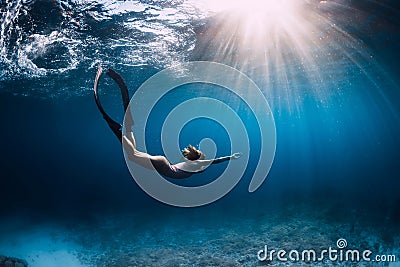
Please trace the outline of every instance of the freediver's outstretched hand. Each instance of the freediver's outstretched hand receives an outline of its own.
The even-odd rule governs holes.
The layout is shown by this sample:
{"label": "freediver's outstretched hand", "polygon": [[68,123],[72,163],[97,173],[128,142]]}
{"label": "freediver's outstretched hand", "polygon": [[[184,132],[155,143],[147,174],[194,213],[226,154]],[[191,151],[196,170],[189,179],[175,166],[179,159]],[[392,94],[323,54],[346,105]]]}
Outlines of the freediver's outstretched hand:
{"label": "freediver's outstretched hand", "polygon": [[239,159],[242,155],[242,153],[241,152],[237,152],[231,155],[232,160],[233,159]]}

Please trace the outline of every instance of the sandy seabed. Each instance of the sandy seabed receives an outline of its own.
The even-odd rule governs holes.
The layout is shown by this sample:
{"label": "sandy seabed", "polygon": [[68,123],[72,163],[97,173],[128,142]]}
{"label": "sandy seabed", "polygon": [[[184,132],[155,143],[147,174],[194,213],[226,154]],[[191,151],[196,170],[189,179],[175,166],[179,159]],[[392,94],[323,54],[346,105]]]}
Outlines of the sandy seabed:
{"label": "sandy seabed", "polygon": [[[2,222],[2,232],[0,242],[0,254],[26,259],[30,267],[67,266],[189,266],[390,266],[400,266],[400,235],[398,227],[389,223],[385,223],[385,219],[375,221],[362,219],[364,215],[354,210],[344,219],[334,218],[332,210],[319,210],[308,208],[290,207],[284,210],[264,212],[240,211],[236,213],[219,211],[205,212],[201,210],[189,213],[176,211],[168,215],[152,216],[137,213],[133,214],[122,213],[93,216],[91,220],[61,222],[51,223],[45,221],[30,223],[26,220],[8,218]],[[256,254],[267,245],[269,250],[302,251],[311,249],[319,252],[330,247],[337,249],[337,240],[341,238],[347,239],[347,247],[343,249],[372,250],[372,259],[376,255],[394,255],[397,261],[380,263],[361,261],[357,263],[349,261],[330,261],[327,256],[321,261],[293,261],[283,262],[278,260],[275,255],[273,260],[260,261]]]}

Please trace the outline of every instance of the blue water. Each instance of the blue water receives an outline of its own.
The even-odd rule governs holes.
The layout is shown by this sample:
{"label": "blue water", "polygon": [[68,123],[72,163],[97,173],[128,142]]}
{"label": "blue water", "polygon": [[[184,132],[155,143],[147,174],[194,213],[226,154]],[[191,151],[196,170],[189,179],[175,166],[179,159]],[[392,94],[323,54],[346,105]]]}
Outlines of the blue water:
{"label": "blue water", "polygon": [[[309,1],[307,8],[326,20],[301,42],[304,54],[300,54],[296,44],[272,37],[264,42],[262,47],[240,42],[240,35],[230,30],[241,24],[224,14],[205,10],[188,1],[72,1],[0,1],[1,30],[0,49],[0,120],[3,126],[0,132],[1,148],[0,254],[25,258],[31,266],[111,266],[258,266],[257,253],[266,244],[274,248],[304,249],[334,246],[338,238],[346,238],[352,248],[370,249],[377,253],[395,254],[400,261],[400,196],[399,152],[400,148],[400,66],[399,4],[394,1],[326,1],[333,7],[317,9],[319,1]],[[140,189],[129,174],[120,145],[101,117],[93,100],[92,87],[98,63],[115,69],[124,77],[131,94],[146,80],[162,69],[193,60],[208,60],[226,64],[244,72],[259,86],[269,103],[276,123],[277,141],[274,162],[266,180],[256,192],[248,194],[248,187],[260,154],[260,138],[255,116],[238,97],[214,85],[189,86],[178,88],[160,100],[148,126],[148,152],[162,154],[160,134],[162,124],[169,111],[178,104],[193,97],[209,96],[229,104],[239,115],[250,135],[250,159],[241,181],[228,195],[207,206],[195,208],[177,208],[158,202]],[[212,138],[217,146],[217,157],[231,154],[229,136],[222,126],[210,120],[198,119],[186,125],[181,134],[180,145],[197,144],[205,137]],[[113,117],[122,122],[123,114],[118,88],[103,76],[100,95],[105,108]],[[225,163],[176,184],[195,186],[209,183],[224,172]],[[279,266],[278,260],[265,265]]]}

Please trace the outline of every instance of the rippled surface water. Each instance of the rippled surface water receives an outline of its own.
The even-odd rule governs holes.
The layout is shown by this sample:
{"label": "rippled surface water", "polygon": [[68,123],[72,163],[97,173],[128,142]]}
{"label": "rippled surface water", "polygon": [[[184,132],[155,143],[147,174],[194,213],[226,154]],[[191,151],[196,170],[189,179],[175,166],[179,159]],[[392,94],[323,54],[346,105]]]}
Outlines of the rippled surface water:
{"label": "rippled surface water", "polygon": [[[381,70],[374,54],[370,49],[368,41],[377,46],[382,38],[391,43],[396,30],[396,7],[388,4],[360,4],[343,1],[298,1],[305,4],[303,17],[297,24],[304,23],[304,27],[295,24],[263,35],[264,28],[258,29],[252,24],[253,32],[249,34],[251,39],[261,38],[256,46],[238,33],[244,23],[225,11],[226,5],[207,0],[195,1],[191,0],[149,1],[142,0],[128,1],[25,1],[0,1],[1,22],[0,53],[0,81],[4,82],[6,89],[18,94],[31,94],[35,92],[41,95],[80,95],[89,93],[95,67],[99,63],[142,76],[148,77],[158,70],[190,60],[209,60],[224,63],[242,70],[258,83],[268,96],[276,98],[277,104],[296,106],[296,98],[301,98],[304,91],[322,99],[348,86],[348,80],[364,74],[368,77]],[[7,82],[18,79],[22,85],[17,89],[10,89]],[[63,81],[64,85],[61,89],[54,86],[53,80]],[[383,10],[375,13],[377,7]],[[280,90],[284,93],[277,97]],[[377,38],[376,34],[383,35]]]}
{"label": "rippled surface water", "polygon": [[[153,66],[156,70],[186,59],[194,47],[195,39],[194,28],[201,24],[205,14],[200,14],[193,6],[182,1],[0,1],[1,19],[0,62],[0,80],[5,81],[16,79],[38,79],[48,76],[56,79],[69,74],[79,80],[62,89],[70,94],[81,94],[88,89],[84,85],[88,85],[84,74],[89,68],[93,73],[93,66],[100,62],[109,66]],[[48,90],[50,94],[58,94]],[[31,93],[27,90],[22,93]]]}

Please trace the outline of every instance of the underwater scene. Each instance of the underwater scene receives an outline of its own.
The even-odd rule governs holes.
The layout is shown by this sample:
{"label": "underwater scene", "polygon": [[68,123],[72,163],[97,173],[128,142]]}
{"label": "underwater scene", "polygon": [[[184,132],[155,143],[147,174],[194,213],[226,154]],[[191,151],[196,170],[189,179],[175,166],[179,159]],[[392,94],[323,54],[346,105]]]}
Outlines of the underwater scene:
{"label": "underwater scene", "polygon": [[393,0],[229,0],[0,0],[0,193],[0,266],[64,267],[124,266],[400,266],[400,2]]}

